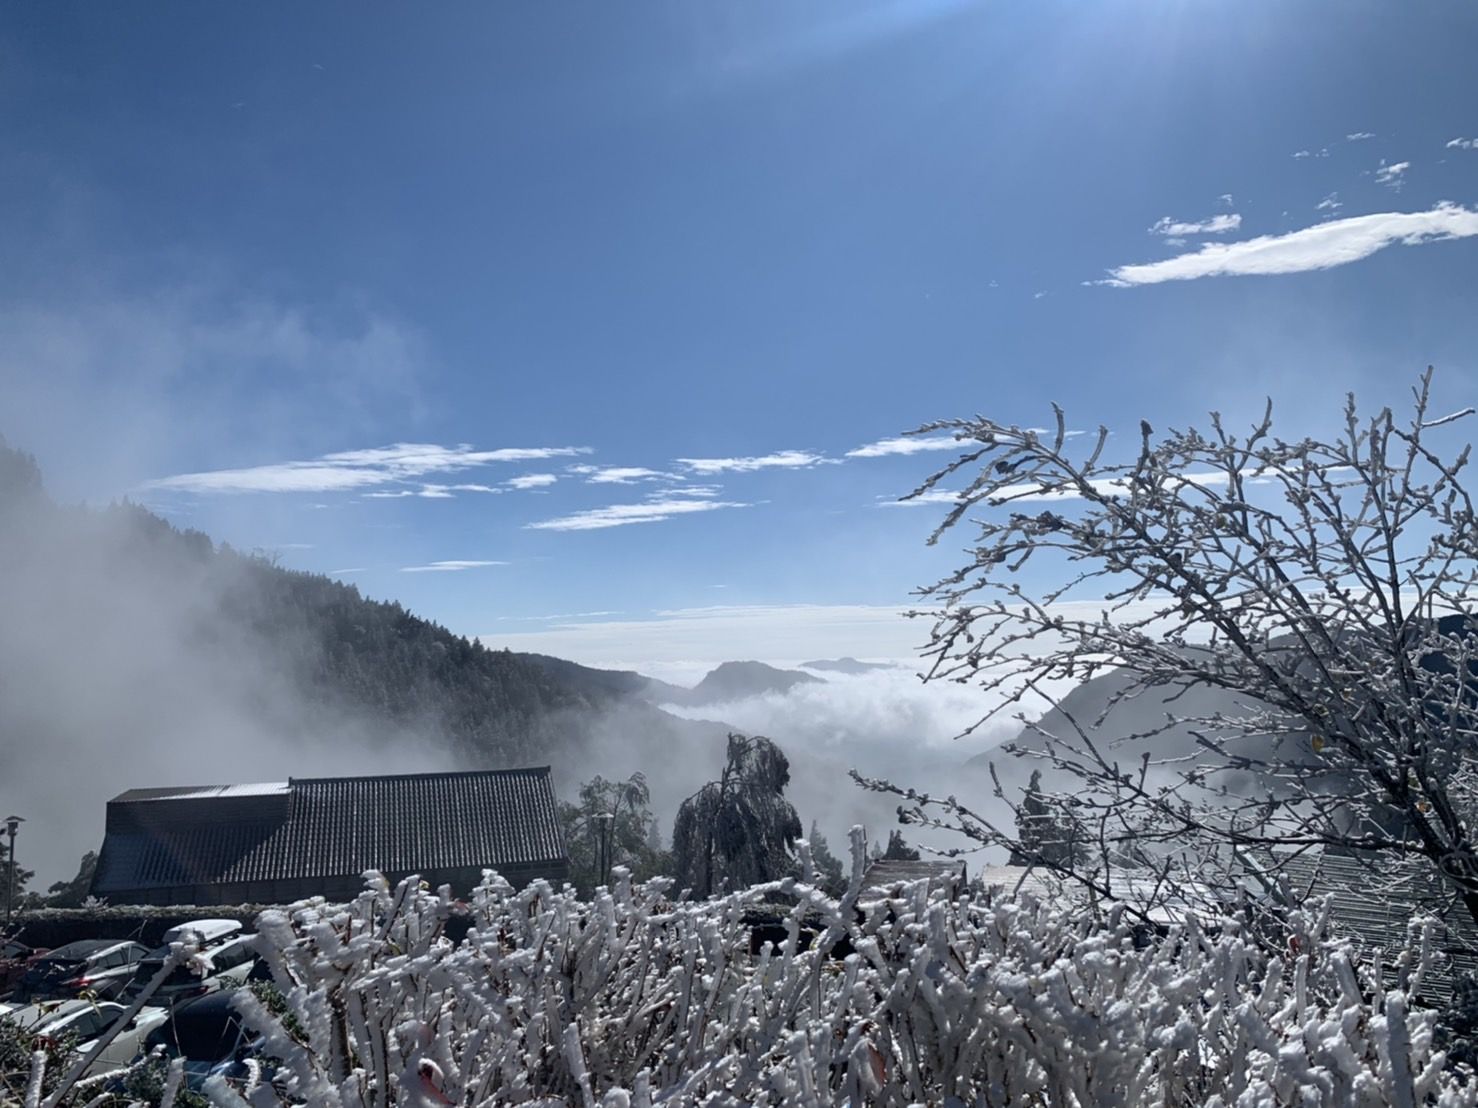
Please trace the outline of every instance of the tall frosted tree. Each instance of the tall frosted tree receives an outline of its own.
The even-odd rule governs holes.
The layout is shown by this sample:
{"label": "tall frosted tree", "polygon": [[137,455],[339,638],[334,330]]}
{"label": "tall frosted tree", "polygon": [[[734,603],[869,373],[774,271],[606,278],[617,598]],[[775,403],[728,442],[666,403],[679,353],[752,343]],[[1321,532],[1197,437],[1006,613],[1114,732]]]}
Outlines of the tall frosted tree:
{"label": "tall frosted tree", "polygon": [[781,877],[791,866],[793,845],[803,832],[796,810],[783,795],[790,779],[788,758],[769,738],[731,733],[728,737],[725,764],[718,780],[709,782],[680,805],[674,824],[672,851],[678,884],[701,898]]}
{"label": "tall frosted tree", "polygon": [[[954,434],[962,454],[914,492],[952,505],[931,542],[960,526],[972,529],[964,565],[921,593],[933,607],[928,679],[978,684],[1000,695],[1007,710],[1027,696],[1054,706],[1003,751],[1032,757],[1044,774],[1014,813],[1021,832],[963,799],[927,796],[887,782],[864,782],[904,798],[904,819],[954,830],[1052,866],[1107,898],[1148,890],[1201,888],[1233,895],[1249,875],[1274,889],[1280,861],[1311,850],[1336,849],[1369,861],[1373,882],[1414,869],[1439,882],[1478,920],[1478,557],[1478,514],[1464,478],[1472,447],[1462,425],[1474,411],[1433,412],[1430,369],[1417,385],[1409,413],[1361,413],[1352,395],[1327,435],[1286,439],[1274,431],[1271,406],[1245,430],[1235,432],[1213,411],[1208,427],[1157,431],[1144,420],[1133,437],[1071,433],[1062,410],[1045,432],[981,417],[938,423],[921,430]],[[1070,711],[1052,692],[1098,676],[1106,700],[1085,716]],[[1064,810],[1077,822],[1072,850],[1043,850],[1043,830]],[[1128,867],[1151,879],[1123,882],[1115,873]]]}

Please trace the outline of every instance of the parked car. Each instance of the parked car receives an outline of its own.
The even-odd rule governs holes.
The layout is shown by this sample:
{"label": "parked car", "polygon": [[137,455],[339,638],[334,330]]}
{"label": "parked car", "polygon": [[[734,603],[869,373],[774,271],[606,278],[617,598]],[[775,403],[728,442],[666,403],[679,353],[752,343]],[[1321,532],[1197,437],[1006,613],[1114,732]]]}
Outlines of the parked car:
{"label": "parked car", "polygon": [[183,923],[169,929],[163,936],[161,945],[154,953],[167,953],[171,943],[193,939],[199,949],[205,949],[222,944],[242,932],[243,926],[239,920],[208,918]]}
{"label": "parked car", "polygon": [[37,957],[46,953],[45,949],[34,949],[14,939],[0,940],[0,997],[7,996],[16,986],[32,961]]}
{"label": "parked car", "polygon": [[[161,984],[149,1000],[151,1004],[168,1005],[241,985],[251,976],[257,958],[254,935],[238,935],[220,944],[200,951],[183,964],[177,966]],[[137,965],[126,995],[136,997],[160,971],[168,954],[155,951]]]}
{"label": "parked car", "polygon": [[37,1035],[56,1040],[75,1035],[78,1055],[91,1055],[85,1074],[98,1074],[125,1067],[135,1059],[149,1033],[167,1018],[167,1012],[158,1008],[145,1008],[131,1024],[120,1032],[102,1049],[98,1050],[99,1038],[125,1014],[126,1007],[113,1001],[72,1000],[48,1001],[13,1010],[2,1017]]}
{"label": "parked car", "polygon": [[113,940],[84,940],[67,944],[31,960],[16,989],[16,995],[23,1000],[71,998],[86,993],[98,999],[112,999],[120,995],[129,984],[139,963],[148,953],[147,948],[136,942]]}
{"label": "parked car", "polygon": [[153,1026],[146,1037],[142,1049],[148,1052],[161,1047],[168,1058],[184,1058],[185,1087],[198,1092],[208,1077],[218,1074],[235,1084],[240,1083],[246,1075],[245,1061],[255,1053],[250,1035],[243,1026],[231,992],[217,992],[212,994],[183,1002],[172,1009],[165,1020]]}

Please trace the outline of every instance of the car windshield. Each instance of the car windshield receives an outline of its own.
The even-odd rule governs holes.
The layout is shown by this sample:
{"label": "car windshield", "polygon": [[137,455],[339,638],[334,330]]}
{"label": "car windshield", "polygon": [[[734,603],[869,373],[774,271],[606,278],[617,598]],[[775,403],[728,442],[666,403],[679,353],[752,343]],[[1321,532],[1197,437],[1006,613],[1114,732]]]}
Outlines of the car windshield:
{"label": "car windshield", "polygon": [[232,1055],[240,1034],[240,1021],[234,1014],[216,1010],[206,1014],[198,1015],[185,1011],[151,1033],[147,1039],[150,1047],[163,1043],[187,1059],[203,1061],[217,1061]]}
{"label": "car windshield", "polygon": [[100,944],[89,942],[77,942],[54,949],[40,959],[44,963],[66,963],[73,964],[82,962],[102,948]]}

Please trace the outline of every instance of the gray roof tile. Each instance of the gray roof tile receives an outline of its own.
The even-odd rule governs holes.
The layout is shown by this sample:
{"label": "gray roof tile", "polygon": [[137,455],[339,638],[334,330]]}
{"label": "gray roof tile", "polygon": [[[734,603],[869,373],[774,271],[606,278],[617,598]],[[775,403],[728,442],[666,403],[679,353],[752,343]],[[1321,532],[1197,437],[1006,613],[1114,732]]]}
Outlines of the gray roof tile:
{"label": "gray roof tile", "polygon": [[109,802],[107,836],[94,889],[102,896],[110,890],[353,876],[370,869],[400,873],[557,862],[567,857],[548,766],[525,769],[343,778],[299,778],[280,785],[255,787],[227,786],[132,790]]}

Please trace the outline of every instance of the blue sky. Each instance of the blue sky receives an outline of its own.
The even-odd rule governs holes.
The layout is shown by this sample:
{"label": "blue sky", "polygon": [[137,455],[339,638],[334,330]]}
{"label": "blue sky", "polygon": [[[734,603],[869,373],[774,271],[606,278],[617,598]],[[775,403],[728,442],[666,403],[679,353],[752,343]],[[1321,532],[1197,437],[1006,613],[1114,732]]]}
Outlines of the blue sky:
{"label": "blue sky", "polygon": [[0,17],[0,242],[0,433],[36,454],[64,500],[142,499],[179,524],[347,581],[490,642],[653,668],[734,656],[899,655],[923,635],[890,614],[913,588],[952,567],[960,541],[924,548],[936,509],[884,507],[948,454],[852,453],[930,419],[981,413],[1033,425],[1059,400],[1077,426],[1185,425],[1211,409],[1247,416],[1271,393],[1290,433],[1328,430],[1345,391],[1398,403],[1422,367],[1435,362],[1444,406],[1477,401],[1478,17],[1466,5],[1166,0],[1123,2],[683,3],[356,5],[12,5]]}

